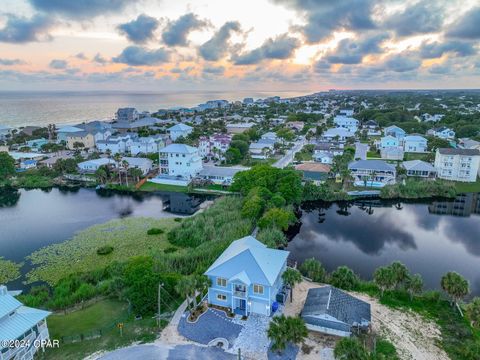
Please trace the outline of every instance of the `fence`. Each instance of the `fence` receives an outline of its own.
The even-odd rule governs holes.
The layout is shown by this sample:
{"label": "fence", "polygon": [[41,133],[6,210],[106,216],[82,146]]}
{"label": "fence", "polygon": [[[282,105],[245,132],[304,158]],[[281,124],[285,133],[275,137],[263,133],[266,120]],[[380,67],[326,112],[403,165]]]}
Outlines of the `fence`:
{"label": "fence", "polygon": [[127,311],[123,316],[118,318],[111,323],[107,325],[100,328],[90,330],[87,332],[77,334],[68,336],[60,336],[60,342],[66,344],[79,342],[99,338],[113,329],[118,327],[118,324],[123,323],[129,319],[131,311],[129,306]]}

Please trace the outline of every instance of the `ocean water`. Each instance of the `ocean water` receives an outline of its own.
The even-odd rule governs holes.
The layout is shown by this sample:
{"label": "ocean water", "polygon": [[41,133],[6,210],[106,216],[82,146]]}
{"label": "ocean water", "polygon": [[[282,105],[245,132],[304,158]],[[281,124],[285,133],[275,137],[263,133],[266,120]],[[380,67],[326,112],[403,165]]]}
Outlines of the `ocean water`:
{"label": "ocean water", "polygon": [[0,91],[0,125],[15,127],[30,125],[43,126],[50,124],[73,124],[85,121],[107,119],[111,119],[118,108],[123,107],[134,107],[141,111],[156,111],[161,108],[182,107],[193,107],[208,100],[225,99],[230,101],[241,100],[246,97],[263,98],[271,96],[292,97],[306,94],[305,92],[285,91],[273,92],[251,91],[209,91],[146,93],[131,92],[12,92]]}

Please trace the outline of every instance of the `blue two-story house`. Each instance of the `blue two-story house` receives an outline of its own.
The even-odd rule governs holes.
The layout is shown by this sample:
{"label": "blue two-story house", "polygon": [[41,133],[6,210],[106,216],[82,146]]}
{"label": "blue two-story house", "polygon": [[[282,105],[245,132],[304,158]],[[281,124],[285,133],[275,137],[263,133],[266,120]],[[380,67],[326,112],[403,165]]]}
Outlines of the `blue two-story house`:
{"label": "blue two-story house", "polygon": [[282,275],[287,265],[288,251],[271,249],[251,236],[247,236],[233,242],[217,259],[204,274],[211,280],[211,286],[208,291],[208,303],[229,308],[238,315],[248,315],[254,313],[270,316],[272,309],[272,305],[276,300],[276,295],[283,287]]}

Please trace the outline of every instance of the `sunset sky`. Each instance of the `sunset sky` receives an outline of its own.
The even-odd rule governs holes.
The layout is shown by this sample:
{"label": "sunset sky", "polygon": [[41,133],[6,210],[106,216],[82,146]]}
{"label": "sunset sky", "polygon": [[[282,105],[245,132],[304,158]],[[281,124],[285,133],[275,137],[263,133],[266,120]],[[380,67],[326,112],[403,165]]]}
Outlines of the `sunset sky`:
{"label": "sunset sky", "polygon": [[480,6],[478,0],[422,1],[367,0],[140,0],[2,0],[0,11],[0,90],[143,90],[148,91],[219,90],[295,90],[316,91],[329,89],[416,88],[480,88]]}

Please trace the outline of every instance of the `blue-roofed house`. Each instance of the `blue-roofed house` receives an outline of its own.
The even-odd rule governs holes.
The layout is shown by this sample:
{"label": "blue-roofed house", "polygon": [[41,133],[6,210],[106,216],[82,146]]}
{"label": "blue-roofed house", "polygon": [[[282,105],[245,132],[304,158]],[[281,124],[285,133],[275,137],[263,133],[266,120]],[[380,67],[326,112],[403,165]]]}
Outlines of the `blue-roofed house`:
{"label": "blue-roofed house", "polygon": [[316,331],[333,335],[346,337],[351,335],[354,330],[365,330],[369,328],[371,321],[371,309],[370,304],[332,286],[326,286],[322,287],[309,289],[307,296],[301,315],[309,330]]}
{"label": "blue-roofed house", "polygon": [[392,147],[396,148],[399,147],[400,143],[400,139],[391,135],[388,135],[383,137],[380,140],[380,149],[390,148]]}
{"label": "blue-roofed house", "polygon": [[405,153],[406,152],[423,153],[428,151],[427,148],[427,143],[428,143],[427,139],[422,136],[418,135],[409,135],[404,137],[403,144]]}
{"label": "blue-roofed house", "polygon": [[[6,286],[0,284],[0,360],[15,359],[29,360],[33,359],[36,352],[40,347],[38,345],[41,341],[49,339],[49,334],[46,319],[50,312],[25,306],[13,296],[13,292],[9,292]],[[27,346],[23,346],[9,347],[7,342],[9,340],[23,340]],[[36,342],[37,346],[33,346]]]}
{"label": "blue-roofed house", "polygon": [[390,135],[397,138],[402,139],[405,137],[406,133],[404,130],[399,127],[395,125],[392,125],[385,128],[384,129],[384,135],[386,136]]}
{"label": "blue-roofed house", "polygon": [[177,124],[167,129],[169,130],[168,131],[173,142],[174,141],[180,137],[185,137],[190,134],[193,130],[193,128],[187,125],[183,124]]}
{"label": "blue-roofed house", "polygon": [[272,310],[272,305],[276,300],[276,296],[283,287],[282,275],[287,266],[288,251],[268,248],[252,236],[247,236],[233,242],[216,260],[204,274],[210,278],[212,284],[208,291],[208,303],[228,308],[239,315],[247,315],[254,313],[269,316]]}

